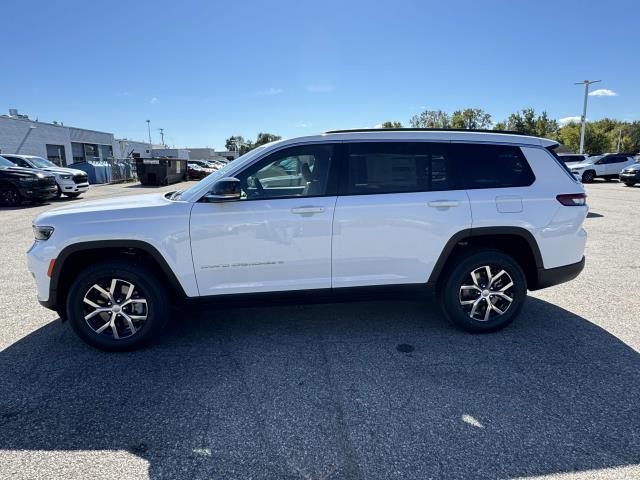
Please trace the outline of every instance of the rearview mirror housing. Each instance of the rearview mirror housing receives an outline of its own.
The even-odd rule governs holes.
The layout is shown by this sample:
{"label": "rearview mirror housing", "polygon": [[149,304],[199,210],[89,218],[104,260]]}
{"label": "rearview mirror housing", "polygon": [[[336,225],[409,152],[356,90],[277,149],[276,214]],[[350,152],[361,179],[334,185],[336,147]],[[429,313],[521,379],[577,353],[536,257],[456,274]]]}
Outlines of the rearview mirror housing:
{"label": "rearview mirror housing", "polygon": [[202,198],[207,202],[221,202],[237,200],[241,199],[241,189],[240,180],[234,177],[225,177],[215,182],[208,193]]}

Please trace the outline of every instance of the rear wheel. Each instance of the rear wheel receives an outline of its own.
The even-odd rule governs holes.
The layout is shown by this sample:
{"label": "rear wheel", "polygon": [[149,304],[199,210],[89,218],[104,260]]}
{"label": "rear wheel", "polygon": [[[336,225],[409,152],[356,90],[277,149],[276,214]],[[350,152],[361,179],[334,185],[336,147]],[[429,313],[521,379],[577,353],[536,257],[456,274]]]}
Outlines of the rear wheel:
{"label": "rear wheel", "polygon": [[582,182],[585,183],[590,183],[594,181],[595,177],[595,173],[592,171],[587,171],[583,173],[582,178]]}
{"label": "rear wheel", "polygon": [[17,188],[11,185],[4,185],[0,187],[0,205],[7,206],[16,206],[20,205],[23,200]]}
{"label": "rear wheel", "polygon": [[454,266],[446,274],[440,293],[440,303],[446,317],[462,329],[472,332],[489,332],[498,330],[510,324],[520,312],[526,298],[527,289],[525,276],[521,268],[513,258],[497,250],[484,250],[470,253],[459,259]]}
{"label": "rear wheel", "polygon": [[168,318],[169,304],[164,287],[157,279],[146,270],[138,265],[122,261],[109,261],[89,267],[77,277],[71,288],[67,297],[67,316],[74,331],[87,343],[97,348],[108,351],[124,351],[137,349],[147,344],[160,333]]}

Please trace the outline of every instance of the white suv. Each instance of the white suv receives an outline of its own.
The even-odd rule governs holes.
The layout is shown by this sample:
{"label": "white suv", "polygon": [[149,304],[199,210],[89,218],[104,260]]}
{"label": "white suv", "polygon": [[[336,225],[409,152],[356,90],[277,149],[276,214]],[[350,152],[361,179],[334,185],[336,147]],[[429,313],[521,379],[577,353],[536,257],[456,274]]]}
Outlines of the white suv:
{"label": "white suv", "polygon": [[126,350],[142,346],[161,330],[174,303],[205,298],[220,301],[274,294],[323,298],[340,294],[394,292],[424,298],[430,291],[436,294],[446,316],[462,328],[475,332],[493,331],[510,323],[522,308],[527,292],[573,279],[583,268],[586,233],[582,227],[587,211],[584,189],[552,152],[554,141],[526,136],[477,132],[402,130],[331,131],[321,135],[274,142],[251,151],[185,191],[95,201],[49,211],[34,220],[35,242],[28,253],[29,268],[36,280],[39,302],[59,313],[87,343],[106,350]]}
{"label": "white suv", "polygon": [[620,154],[605,154],[603,155],[591,156],[581,163],[567,164],[573,174],[584,183],[590,183],[596,178],[603,178],[607,180],[618,178],[623,169],[635,163],[634,155]]}
{"label": "white suv", "polygon": [[12,154],[3,154],[3,157],[9,160],[18,166],[28,168],[42,170],[54,174],[58,188],[58,197],[63,195],[74,198],[79,196],[87,191],[89,187],[88,177],[87,173],[81,170],[58,166],[49,160],[37,156]]}

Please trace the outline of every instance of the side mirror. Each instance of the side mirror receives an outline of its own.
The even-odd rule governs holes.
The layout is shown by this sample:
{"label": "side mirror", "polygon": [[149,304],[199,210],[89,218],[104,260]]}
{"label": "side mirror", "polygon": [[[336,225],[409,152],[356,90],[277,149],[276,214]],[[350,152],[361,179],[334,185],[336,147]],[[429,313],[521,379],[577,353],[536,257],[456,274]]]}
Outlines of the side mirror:
{"label": "side mirror", "polygon": [[238,200],[241,198],[241,187],[239,179],[232,177],[225,177],[214,183],[210,191],[204,197],[205,202],[220,202]]}

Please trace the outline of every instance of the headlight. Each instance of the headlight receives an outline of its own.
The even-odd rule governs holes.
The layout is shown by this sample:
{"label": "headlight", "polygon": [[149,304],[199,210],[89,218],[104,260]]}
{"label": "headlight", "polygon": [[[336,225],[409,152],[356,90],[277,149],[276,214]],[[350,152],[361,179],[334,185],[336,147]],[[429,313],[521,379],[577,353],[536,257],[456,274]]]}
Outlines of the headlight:
{"label": "headlight", "polygon": [[48,240],[54,231],[54,227],[48,226],[41,226],[33,225],[33,230],[35,239],[44,241]]}
{"label": "headlight", "polygon": [[60,178],[66,180],[72,179],[73,176],[69,174],[63,174],[65,175],[60,175]]}

